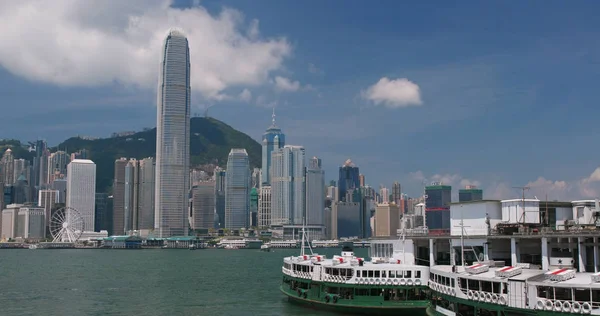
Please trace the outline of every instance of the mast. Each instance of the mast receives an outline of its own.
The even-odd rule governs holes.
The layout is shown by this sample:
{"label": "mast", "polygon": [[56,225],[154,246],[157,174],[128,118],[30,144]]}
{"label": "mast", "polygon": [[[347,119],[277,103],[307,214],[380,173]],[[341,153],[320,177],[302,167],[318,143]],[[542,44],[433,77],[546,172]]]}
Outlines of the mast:
{"label": "mast", "polygon": [[308,248],[310,252],[311,256],[312,255],[314,254],[311,246],[307,239],[305,229],[305,217],[303,217],[302,231],[301,244],[301,256],[304,256],[305,254],[305,246],[306,248],[305,242],[308,243]]}
{"label": "mast", "polygon": [[461,229],[461,264],[463,268],[465,267],[464,244],[464,229],[463,212],[461,207],[461,219],[460,223]]}

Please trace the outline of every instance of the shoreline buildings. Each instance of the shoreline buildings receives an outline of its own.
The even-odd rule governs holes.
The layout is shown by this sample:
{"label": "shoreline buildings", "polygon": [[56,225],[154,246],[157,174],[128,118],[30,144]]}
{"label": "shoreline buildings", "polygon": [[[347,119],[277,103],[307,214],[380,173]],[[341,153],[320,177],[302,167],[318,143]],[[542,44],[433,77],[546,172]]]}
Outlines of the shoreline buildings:
{"label": "shoreline buildings", "polygon": [[155,231],[159,237],[182,236],[188,236],[189,159],[190,131],[190,99],[191,95],[190,78],[190,58],[188,41],[183,32],[177,29],[171,29],[164,41],[158,87],[157,106],[157,123],[155,197]]}

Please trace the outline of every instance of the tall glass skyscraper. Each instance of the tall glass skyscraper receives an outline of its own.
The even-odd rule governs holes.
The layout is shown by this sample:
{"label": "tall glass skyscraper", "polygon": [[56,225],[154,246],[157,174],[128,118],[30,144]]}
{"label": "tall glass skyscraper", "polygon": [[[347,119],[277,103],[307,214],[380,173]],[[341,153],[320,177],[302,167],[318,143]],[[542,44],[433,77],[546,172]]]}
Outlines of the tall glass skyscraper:
{"label": "tall glass skyscraper", "polygon": [[245,228],[249,226],[250,190],[250,185],[251,181],[250,177],[249,158],[245,149],[240,149],[232,148],[228,156],[226,173],[225,192],[225,228],[230,229],[236,229]]}
{"label": "tall glass skyscraper", "polygon": [[291,224],[302,225],[305,214],[305,196],[306,192],[305,169],[305,149],[301,146],[293,146],[287,145],[272,153],[272,222],[273,225],[284,225]]}
{"label": "tall glass skyscraper", "polygon": [[339,168],[339,178],[338,182],[339,198],[340,201],[344,201],[351,202],[350,200],[346,201],[346,195],[349,190],[359,189],[360,187],[359,168],[349,159],[345,161],[344,165]]}
{"label": "tall glass skyscraper", "polygon": [[325,194],[324,171],[322,168],[322,164],[321,159],[314,157],[309,160],[309,161],[306,173],[306,225],[324,225]]}
{"label": "tall glass skyscraper", "polygon": [[280,128],[276,126],[275,121],[275,113],[273,109],[272,121],[272,125],[266,130],[262,137],[262,185],[271,185],[272,167],[272,157],[271,153],[276,150],[285,146],[285,136],[282,132]]}
{"label": "tall glass skyscraper", "polygon": [[190,121],[190,60],[188,40],[181,30],[171,29],[164,41],[158,87],[157,106],[156,174],[155,185],[155,230],[159,237],[179,236],[188,234],[188,219],[189,169]]}

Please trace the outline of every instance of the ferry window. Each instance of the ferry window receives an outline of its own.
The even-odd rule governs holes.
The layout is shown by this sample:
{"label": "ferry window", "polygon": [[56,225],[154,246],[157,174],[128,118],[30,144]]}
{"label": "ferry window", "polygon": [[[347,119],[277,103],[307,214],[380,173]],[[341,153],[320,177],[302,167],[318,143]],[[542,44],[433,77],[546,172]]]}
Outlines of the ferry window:
{"label": "ferry window", "polygon": [[493,282],[493,293],[500,293],[500,282]]}
{"label": "ferry window", "polygon": [[375,271],[375,278],[381,277],[380,276],[380,271],[376,270],[378,271]]}
{"label": "ferry window", "polygon": [[[537,289],[537,296],[541,298],[552,299],[554,298],[553,291],[551,287],[543,286],[538,286]],[[589,294],[589,290],[584,292],[588,292]]]}
{"label": "ferry window", "polygon": [[492,292],[492,282],[485,281],[481,281],[482,291],[488,292]]}
{"label": "ferry window", "polygon": [[479,282],[476,280],[474,280],[468,279],[468,289],[471,290],[475,291],[479,291]]}
{"label": "ferry window", "polygon": [[417,278],[421,278],[421,272],[422,271],[418,270],[416,271],[415,272],[415,277]]}
{"label": "ferry window", "polygon": [[554,288],[555,295],[555,299],[558,300],[571,300],[571,288],[561,288],[558,287]]}
{"label": "ferry window", "polygon": [[405,271],[405,277],[407,278],[411,278],[411,271]]}
{"label": "ferry window", "polygon": [[368,273],[368,277],[371,278],[373,277],[373,270],[369,270]]}
{"label": "ferry window", "polygon": [[397,277],[399,278],[403,277],[403,271],[399,270],[397,272]]}
{"label": "ferry window", "polygon": [[381,274],[382,272],[382,278],[386,278],[387,276],[386,275],[386,271],[382,271]]}
{"label": "ferry window", "polygon": [[395,278],[396,277],[395,270],[394,272],[393,270],[389,272],[389,277],[391,278]]}
{"label": "ferry window", "polygon": [[453,287],[454,289],[455,285],[455,279],[451,279],[451,287]]}
{"label": "ferry window", "polygon": [[467,280],[463,278],[459,278],[459,285],[461,289],[467,289]]}
{"label": "ferry window", "polygon": [[589,289],[579,289],[575,288],[574,291],[574,300],[577,301],[583,302],[588,301],[590,301],[591,298]]}
{"label": "ferry window", "polygon": [[502,294],[507,294],[508,292],[508,284],[506,283],[502,283]]}

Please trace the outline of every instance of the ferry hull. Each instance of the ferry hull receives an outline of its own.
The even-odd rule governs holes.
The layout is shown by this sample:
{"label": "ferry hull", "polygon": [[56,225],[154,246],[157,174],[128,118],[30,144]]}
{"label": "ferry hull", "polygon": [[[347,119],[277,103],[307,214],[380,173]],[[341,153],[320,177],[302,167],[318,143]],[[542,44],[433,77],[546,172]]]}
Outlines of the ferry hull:
{"label": "ferry hull", "polygon": [[427,309],[429,305],[428,301],[412,301],[396,302],[392,303],[388,302],[374,302],[350,300],[341,299],[334,303],[333,301],[328,302],[310,297],[306,298],[297,294],[297,292],[289,290],[282,286],[280,289],[283,294],[287,296],[290,302],[319,310],[327,310],[346,314],[371,315],[398,315],[399,312],[404,313],[410,313],[411,316],[416,316],[427,315]]}

